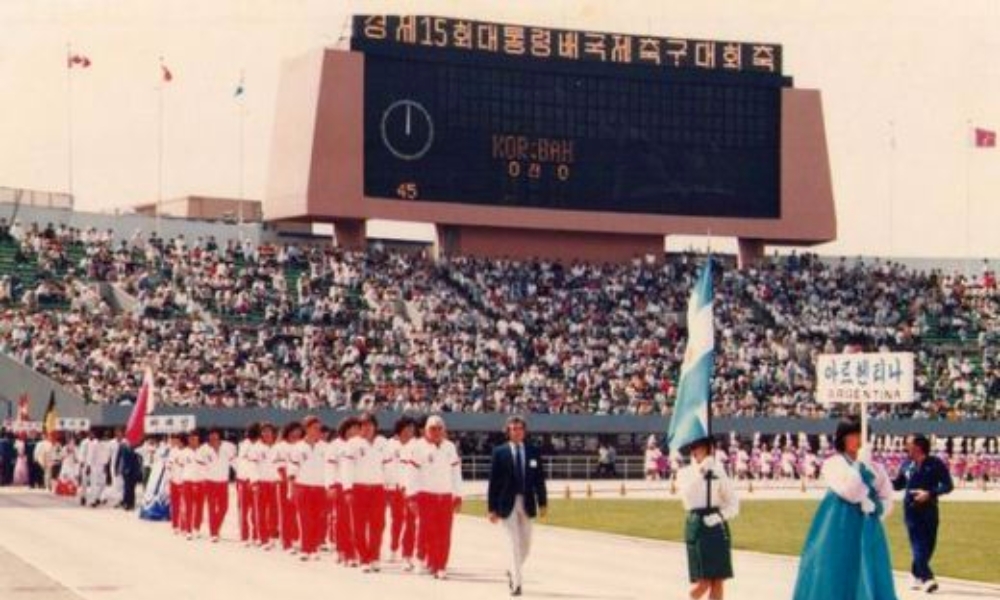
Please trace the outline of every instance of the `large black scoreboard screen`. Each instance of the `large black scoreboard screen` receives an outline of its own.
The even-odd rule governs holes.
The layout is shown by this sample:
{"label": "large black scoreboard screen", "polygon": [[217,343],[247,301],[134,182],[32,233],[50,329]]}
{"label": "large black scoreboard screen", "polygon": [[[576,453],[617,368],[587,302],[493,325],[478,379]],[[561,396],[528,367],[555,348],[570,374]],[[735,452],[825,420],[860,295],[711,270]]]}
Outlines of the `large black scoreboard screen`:
{"label": "large black scoreboard screen", "polygon": [[364,189],[366,197],[513,207],[678,215],[779,218],[781,90],[791,84],[781,73],[781,47],[775,45],[602,34],[464,21],[437,17],[355,16],[352,49],[365,53],[364,96]]}

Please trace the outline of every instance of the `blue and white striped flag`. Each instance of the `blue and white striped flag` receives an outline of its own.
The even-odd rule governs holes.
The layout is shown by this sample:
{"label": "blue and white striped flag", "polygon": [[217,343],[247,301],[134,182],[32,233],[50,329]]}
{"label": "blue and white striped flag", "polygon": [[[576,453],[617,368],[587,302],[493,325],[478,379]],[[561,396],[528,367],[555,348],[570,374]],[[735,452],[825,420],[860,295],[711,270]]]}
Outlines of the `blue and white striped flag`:
{"label": "blue and white striped flag", "polygon": [[677,396],[667,435],[667,440],[670,451],[678,450],[690,443],[706,437],[709,433],[709,409],[711,381],[714,364],[714,332],[713,309],[712,259],[710,255],[692,292],[687,311],[688,340],[680,377]]}

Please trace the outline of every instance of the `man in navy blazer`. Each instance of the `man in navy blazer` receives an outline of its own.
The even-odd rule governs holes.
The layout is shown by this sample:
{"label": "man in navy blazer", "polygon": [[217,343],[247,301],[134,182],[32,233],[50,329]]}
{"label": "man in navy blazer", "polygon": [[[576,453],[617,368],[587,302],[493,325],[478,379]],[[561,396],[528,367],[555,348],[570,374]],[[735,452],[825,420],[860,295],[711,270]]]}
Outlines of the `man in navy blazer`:
{"label": "man in navy blazer", "polygon": [[523,566],[530,550],[531,538],[531,520],[537,516],[545,517],[547,509],[547,494],[544,471],[539,448],[525,443],[526,423],[523,417],[513,416],[507,419],[505,430],[509,441],[496,447],[493,452],[488,490],[488,517],[491,523],[502,522],[511,544],[512,552],[512,565],[507,574],[511,596],[521,596]]}

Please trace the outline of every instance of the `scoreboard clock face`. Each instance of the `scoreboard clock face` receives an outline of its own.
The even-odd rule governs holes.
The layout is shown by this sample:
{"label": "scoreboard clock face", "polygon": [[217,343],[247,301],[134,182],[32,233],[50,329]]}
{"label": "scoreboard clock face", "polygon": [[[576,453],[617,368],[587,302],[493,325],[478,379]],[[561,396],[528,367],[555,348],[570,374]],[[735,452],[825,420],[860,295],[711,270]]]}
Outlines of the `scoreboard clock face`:
{"label": "scoreboard clock face", "polygon": [[369,198],[534,208],[676,215],[775,218],[780,217],[780,95],[786,79],[739,74],[676,74],[635,69],[613,71],[585,65],[559,68],[519,64],[484,64],[448,57],[438,60],[367,54],[365,58],[365,109],[364,190]]}
{"label": "scoreboard clock face", "polygon": [[381,138],[385,147],[395,158],[405,161],[413,161],[422,158],[431,148],[434,138],[434,129],[433,120],[425,107],[417,101],[406,99],[401,99],[390,104],[383,112],[380,127]]}

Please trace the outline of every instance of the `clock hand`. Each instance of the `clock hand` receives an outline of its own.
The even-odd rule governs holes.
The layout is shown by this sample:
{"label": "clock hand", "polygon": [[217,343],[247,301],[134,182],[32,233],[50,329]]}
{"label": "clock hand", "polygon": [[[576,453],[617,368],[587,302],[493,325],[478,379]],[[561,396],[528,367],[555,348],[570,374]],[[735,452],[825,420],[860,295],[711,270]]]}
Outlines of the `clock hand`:
{"label": "clock hand", "polygon": [[411,115],[412,107],[408,104],[406,108],[405,134],[410,137],[411,131]]}

